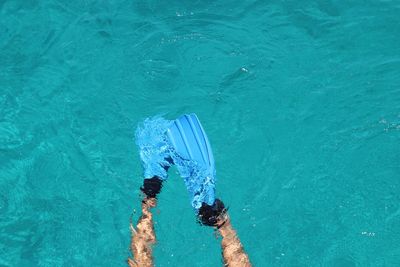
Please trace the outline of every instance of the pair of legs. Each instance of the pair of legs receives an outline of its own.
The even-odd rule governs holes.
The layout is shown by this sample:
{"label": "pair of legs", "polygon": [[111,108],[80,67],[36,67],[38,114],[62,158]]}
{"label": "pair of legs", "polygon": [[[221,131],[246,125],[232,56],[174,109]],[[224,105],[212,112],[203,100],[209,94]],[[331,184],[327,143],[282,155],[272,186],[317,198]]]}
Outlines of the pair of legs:
{"label": "pair of legs", "polygon": [[[153,215],[151,211],[157,204],[156,195],[161,190],[161,183],[159,188],[152,186],[146,186],[146,181],[142,188],[141,188],[145,195],[142,201],[142,214],[135,229],[131,223],[131,243],[130,248],[132,252],[134,259],[129,258],[128,263],[130,267],[153,267],[152,246],[156,243],[156,238],[153,223]],[[199,219],[203,224],[211,226],[218,230],[222,238],[221,243],[224,266],[235,267],[251,267],[250,261],[248,256],[245,252],[236,232],[233,228],[229,217],[221,201],[217,200],[213,207],[205,204],[204,203],[199,212]]]}

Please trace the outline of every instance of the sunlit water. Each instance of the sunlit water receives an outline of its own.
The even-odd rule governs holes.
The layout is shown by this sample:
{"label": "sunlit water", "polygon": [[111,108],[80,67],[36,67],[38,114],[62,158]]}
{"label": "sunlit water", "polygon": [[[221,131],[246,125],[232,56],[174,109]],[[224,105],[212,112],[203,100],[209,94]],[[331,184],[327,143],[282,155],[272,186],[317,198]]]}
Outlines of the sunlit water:
{"label": "sunlit water", "polygon": [[[90,1],[0,0],[0,266],[123,266],[129,254],[129,222],[137,220],[139,213],[133,213],[140,207],[139,188],[142,183],[142,168],[134,136],[136,126],[146,118],[159,114],[170,120],[190,111],[197,113],[207,133],[213,148],[218,176],[217,195],[228,205],[233,224],[255,266],[398,266],[400,262],[400,104],[400,1],[337,1],[331,0],[309,1]],[[155,214],[157,242],[154,253],[157,266],[222,266],[219,244],[211,229],[197,225],[183,181],[173,168],[161,194]]]}

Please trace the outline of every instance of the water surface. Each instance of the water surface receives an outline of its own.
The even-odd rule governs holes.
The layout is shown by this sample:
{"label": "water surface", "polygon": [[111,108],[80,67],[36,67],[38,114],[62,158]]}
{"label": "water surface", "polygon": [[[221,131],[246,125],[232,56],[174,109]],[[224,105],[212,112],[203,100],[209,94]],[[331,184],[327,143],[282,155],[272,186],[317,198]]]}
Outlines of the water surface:
{"label": "water surface", "polygon": [[[0,5],[0,266],[123,266],[129,254],[129,220],[137,220],[142,171],[134,134],[137,124],[147,117],[159,114],[171,120],[182,113],[195,112],[199,116],[212,144],[218,173],[217,194],[229,206],[232,220],[255,266],[397,266],[400,261],[400,155],[399,151],[400,127],[400,5],[398,1],[326,1],[113,1],[1,0]],[[155,216],[158,243],[155,249],[156,266],[222,266],[219,244],[211,229],[197,225],[184,184],[172,168],[172,175],[164,187]]]}

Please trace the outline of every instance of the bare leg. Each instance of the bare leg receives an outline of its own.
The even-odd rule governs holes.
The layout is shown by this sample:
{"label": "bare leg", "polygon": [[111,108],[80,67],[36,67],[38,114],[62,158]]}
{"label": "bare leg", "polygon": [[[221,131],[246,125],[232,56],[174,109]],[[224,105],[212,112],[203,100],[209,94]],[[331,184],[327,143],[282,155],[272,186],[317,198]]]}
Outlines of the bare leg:
{"label": "bare leg", "polygon": [[232,226],[229,218],[226,213],[218,222],[219,227],[218,230],[222,237],[222,241],[221,243],[224,262],[224,266],[235,267],[252,267],[248,256],[244,250],[242,245],[235,231]]}
{"label": "bare leg", "polygon": [[245,252],[241,243],[235,231],[232,226],[224,204],[220,199],[215,199],[213,206],[206,203],[202,203],[198,213],[198,218],[200,222],[204,225],[216,227],[219,231],[222,237],[221,243],[224,261],[224,266],[235,267],[252,267],[248,256]]}
{"label": "bare leg", "polygon": [[153,267],[152,246],[156,241],[155,233],[154,231],[152,214],[150,210],[151,208],[156,206],[156,198],[144,198],[142,205],[142,215],[139,220],[137,225],[137,229],[136,231],[131,223],[131,243],[130,248],[135,259],[128,258],[128,263],[130,267]]}

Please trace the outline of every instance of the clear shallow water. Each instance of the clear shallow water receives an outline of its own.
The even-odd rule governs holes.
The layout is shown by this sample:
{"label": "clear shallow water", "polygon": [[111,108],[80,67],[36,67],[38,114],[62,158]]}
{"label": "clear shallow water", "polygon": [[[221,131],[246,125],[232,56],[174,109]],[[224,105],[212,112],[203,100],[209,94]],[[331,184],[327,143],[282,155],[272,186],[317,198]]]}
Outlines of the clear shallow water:
{"label": "clear shallow water", "polygon": [[[139,155],[133,139],[135,126],[146,117],[161,114],[170,119],[188,111],[198,114],[212,144],[218,172],[217,193],[229,207],[233,222],[255,266],[397,266],[400,261],[400,179],[399,154],[400,124],[400,5],[398,1],[188,1],[113,1],[113,4],[95,1],[2,1],[0,7],[0,266],[122,266],[129,253],[129,221],[133,210],[139,208],[139,187],[142,181]],[[197,225],[182,180],[173,174],[161,193],[156,219],[158,244],[155,249],[156,266],[222,266],[219,245],[210,229]]]}

